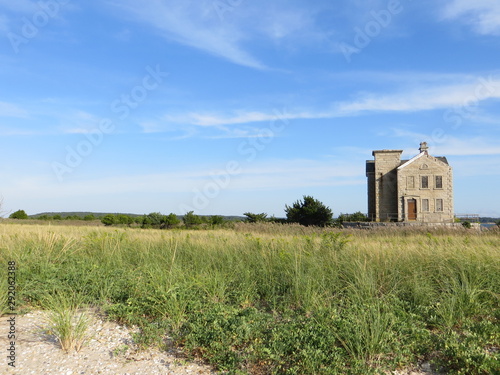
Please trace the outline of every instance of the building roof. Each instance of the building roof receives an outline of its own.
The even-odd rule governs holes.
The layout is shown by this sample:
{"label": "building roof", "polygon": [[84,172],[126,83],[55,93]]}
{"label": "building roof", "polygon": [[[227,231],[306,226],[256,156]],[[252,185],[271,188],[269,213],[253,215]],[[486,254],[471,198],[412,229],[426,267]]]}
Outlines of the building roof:
{"label": "building roof", "polygon": [[[401,160],[401,162],[397,169],[399,169],[403,168],[407,165],[408,165],[415,160],[419,158],[424,154],[426,154],[426,152],[424,151],[412,158],[407,160]],[[375,160],[366,160],[366,173],[374,173],[375,171]],[[442,156],[438,157],[433,157],[436,159],[448,165],[449,164],[446,157],[440,157]],[[384,151],[390,151],[388,150],[381,150]],[[379,152],[381,151],[376,151]]]}
{"label": "building roof", "polygon": [[[402,164],[397,168],[398,170],[404,168],[420,158],[425,155],[428,155],[427,151],[423,151],[419,153],[419,154],[412,158],[406,161],[402,161]],[[446,157],[432,157],[434,158],[448,165],[448,161],[447,161]]]}

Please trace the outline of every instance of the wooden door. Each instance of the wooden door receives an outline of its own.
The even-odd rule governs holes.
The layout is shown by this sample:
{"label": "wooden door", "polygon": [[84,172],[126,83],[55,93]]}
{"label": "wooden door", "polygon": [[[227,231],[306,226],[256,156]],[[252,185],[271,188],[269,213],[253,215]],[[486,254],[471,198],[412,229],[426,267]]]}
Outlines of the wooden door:
{"label": "wooden door", "polygon": [[407,204],[408,208],[407,213],[408,211],[408,220],[416,220],[417,216],[417,208],[416,199],[409,199]]}

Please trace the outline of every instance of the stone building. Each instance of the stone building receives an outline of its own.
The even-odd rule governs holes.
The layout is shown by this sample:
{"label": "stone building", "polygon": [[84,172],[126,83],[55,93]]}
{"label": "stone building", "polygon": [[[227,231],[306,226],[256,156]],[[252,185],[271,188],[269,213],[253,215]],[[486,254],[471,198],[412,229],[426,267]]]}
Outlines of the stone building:
{"label": "stone building", "polygon": [[422,142],[419,149],[420,153],[409,160],[400,160],[403,150],[375,150],[372,154],[375,160],[366,160],[366,175],[368,179],[368,216],[373,221],[388,221],[436,223],[454,222],[452,169],[445,157],[435,157],[428,154],[427,142]]}

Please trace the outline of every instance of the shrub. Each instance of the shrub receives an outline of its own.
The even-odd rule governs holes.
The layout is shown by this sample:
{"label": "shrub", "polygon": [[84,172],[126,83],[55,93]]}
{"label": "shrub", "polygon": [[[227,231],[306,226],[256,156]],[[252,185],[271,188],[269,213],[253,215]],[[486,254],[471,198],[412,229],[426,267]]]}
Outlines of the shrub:
{"label": "shrub", "polygon": [[463,223],[462,221],[462,226],[465,228],[470,229],[471,227],[471,223],[468,221],[464,221]]}
{"label": "shrub", "polygon": [[14,219],[22,219],[20,220],[28,219],[28,216],[24,210],[18,210],[10,215],[9,218]]}
{"label": "shrub", "polygon": [[111,214],[106,214],[101,220],[102,223],[106,226],[110,226],[114,224],[116,220],[115,215]]}
{"label": "shrub", "polygon": [[183,218],[183,221],[186,227],[190,227],[201,224],[202,222],[201,216],[195,215],[193,211],[190,211],[186,213]]}
{"label": "shrub", "polygon": [[248,217],[247,218],[246,221],[252,223],[258,222],[262,222],[267,221],[267,214],[265,213],[254,214],[254,213],[247,212],[243,214]]}
{"label": "shrub", "polygon": [[337,217],[337,221],[341,224],[345,221],[348,222],[364,222],[369,221],[367,216],[359,211],[352,214],[340,214],[338,218]]}
{"label": "shrub", "polygon": [[118,224],[130,225],[134,222],[133,218],[127,215],[121,214],[117,215],[116,216],[116,220],[114,221]]}
{"label": "shrub", "polygon": [[288,222],[297,223],[306,226],[326,226],[332,224],[332,220],[333,214],[330,208],[326,206],[321,202],[310,196],[304,196],[302,201],[297,201],[291,206],[286,205],[285,209]]}
{"label": "shrub", "polygon": [[180,219],[173,213],[171,213],[165,217],[165,225],[167,228],[171,228],[180,224]]}
{"label": "shrub", "polygon": [[210,216],[209,221],[210,224],[213,225],[220,225],[224,224],[225,221],[223,217],[219,215],[213,215],[215,216]]}

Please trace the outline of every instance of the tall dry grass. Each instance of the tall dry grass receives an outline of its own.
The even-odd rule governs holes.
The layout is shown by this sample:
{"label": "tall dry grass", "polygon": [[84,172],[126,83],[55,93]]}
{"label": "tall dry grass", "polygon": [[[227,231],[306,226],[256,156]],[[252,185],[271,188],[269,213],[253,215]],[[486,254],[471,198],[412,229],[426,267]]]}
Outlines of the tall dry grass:
{"label": "tall dry grass", "polygon": [[[490,364],[498,355],[494,348],[499,346],[500,238],[497,233],[460,230],[353,230],[345,231],[274,224],[237,224],[234,229],[206,230],[161,230],[121,228],[23,225],[0,225],[0,258],[3,264],[14,259],[18,266],[18,303],[41,308],[45,297],[61,294],[82,296],[81,304],[100,305],[114,319],[141,326],[143,331],[139,339],[146,345],[162,345],[162,338],[168,331],[188,353],[199,353],[222,369],[277,373],[335,373],[335,367],[361,374],[383,366],[396,367],[427,356],[448,369],[461,366],[471,373]],[[485,355],[468,358],[468,354],[477,352]],[[473,332],[470,342],[462,338]]]}

